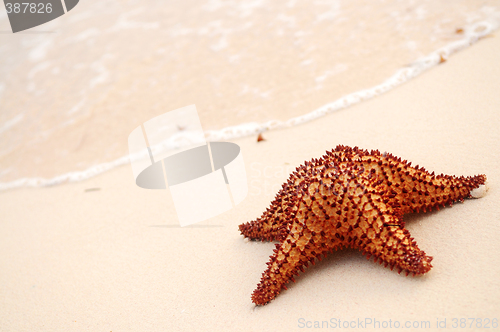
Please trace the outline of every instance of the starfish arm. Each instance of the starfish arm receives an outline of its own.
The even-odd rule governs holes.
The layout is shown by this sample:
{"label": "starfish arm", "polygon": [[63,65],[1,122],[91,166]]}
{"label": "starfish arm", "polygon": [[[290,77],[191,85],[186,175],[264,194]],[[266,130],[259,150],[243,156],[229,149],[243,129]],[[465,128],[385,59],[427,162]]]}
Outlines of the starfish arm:
{"label": "starfish arm", "polygon": [[385,266],[390,265],[391,269],[395,267],[416,274],[422,274],[428,271],[432,268],[431,262],[433,257],[426,256],[425,252],[421,251],[411,237],[409,231],[405,229],[400,208],[394,208],[392,202],[388,201],[388,196],[393,195],[379,195],[375,193],[365,195],[369,200],[363,207],[363,215],[358,218],[356,222],[357,226],[352,233],[357,235],[352,246],[359,249],[369,258],[373,255],[376,260],[380,260],[380,263],[385,262]]}
{"label": "starfish arm", "polygon": [[470,197],[472,191],[485,183],[486,177],[482,175],[471,177],[459,177],[444,175],[435,176],[425,172],[416,172],[410,176],[405,176],[409,179],[403,183],[405,184],[400,187],[400,193],[397,198],[401,202],[402,212],[406,213],[423,210],[425,212],[446,204],[451,204],[457,201],[462,201],[466,198]]}
{"label": "starfish arm", "polygon": [[270,206],[264,212],[261,217],[249,222],[239,225],[239,229],[241,234],[253,240],[272,241],[281,241],[284,235],[280,232],[294,217],[297,210],[295,205],[300,195],[301,188],[305,181],[301,178],[305,173],[306,166],[297,167],[295,172],[291,174],[287,182],[285,182],[273,201]]}
{"label": "starfish arm", "polygon": [[287,221],[292,219],[294,211],[289,201],[289,195],[284,195],[283,190],[278,193],[276,198],[261,216],[255,220],[239,225],[239,229],[242,235],[253,240],[270,241],[280,241],[280,230],[286,225]]}
{"label": "starfish arm", "polygon": [[432,267],[431,263],[432,257],[426,255],[425,252],[419,249],[415,241],[411,238],[408,230],[395,226],[386,226],[373,238],[366,237],[360,240],[360,249],[362,249],[369,259],[372,254],[375,258],[375,262],[379,259],[380,263],[384,262],[385,266],[389,265],[391,270],[395,267],[399,268],[401,273],[403,269],[416,275],[428,272]]}
{"label": "starfish arm", "polygon": [[264,305],[276,297],[290,280],[295,282],[294,275],[298,275],[298,271],[304,271],[304,267],[307,267],[309,262],[314,263],[315,258],[321,259],[320,255],[326,255],[327,252],[331,251],[332,246],[340,245],[340,241],[334,240],[326,246],[320,235],[296,223],[291,226],[292,231],[289,231],[288,235],[281,244],[276,244],[276,248],[268,263],[268,267],[263,274],[260,282],[252,295],[252,301],[258,305]]}
{"label": "starfish arm", "polygon": [[466,198],[471,197],[471,191],[486,183],[486,175],[479,175],[472,177],[458,177],[446,175],[434,175],[434,172],[430,173],[422,167],[417,166],[413,167],[408,163],[390,154],[382,156],[375,154],[375,158],[373,155],[366,155],[362,157],[365,171],[364,176],[366,176],[372,172],[373,177],[380,181],[378,189],[384,188],[395,196],[400,205],[402,214],[423,210],[424,212],[458,201],[462,201]]}
{"label": "starfish arm", "polygon": [[282,219],[279,213],[276,212],[280,211],[279,209],[279,204],[277,200],[274,200],[269,208],[260,217],[255,220],[239,225],[239,229],[241,234],[250,239],[255,240],[268,241],[272,241],[277,240],[280,224],[281,226]]}

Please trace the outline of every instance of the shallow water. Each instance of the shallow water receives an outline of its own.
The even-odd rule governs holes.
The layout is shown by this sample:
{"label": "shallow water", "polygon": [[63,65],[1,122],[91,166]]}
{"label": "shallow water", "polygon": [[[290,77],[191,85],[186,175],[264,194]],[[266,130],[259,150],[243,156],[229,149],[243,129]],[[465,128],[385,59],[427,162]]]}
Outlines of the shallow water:
{"label": "shallow water", "polygon": [[[451,5],[449,1],[307,1],[252,1],[230,2],[211,0],[206,2],[142,1],[82,1],[69,13],[51,22],[24,32],[12,34],[5,12],[0,15],[0,189],[29,185],[43,185],[85,178],[128,162],[127,136],[135,127],[155,116],[191,104],[196,104],[201,121],[209,139],[229,138],[251,134],[274,127],[285,127],[313,119],[388,90],[447,58],[450,53],[470,44],[496,27],[500,19],[500,2],[470,0]],[[329,109],[323,105],[339,101]]]}

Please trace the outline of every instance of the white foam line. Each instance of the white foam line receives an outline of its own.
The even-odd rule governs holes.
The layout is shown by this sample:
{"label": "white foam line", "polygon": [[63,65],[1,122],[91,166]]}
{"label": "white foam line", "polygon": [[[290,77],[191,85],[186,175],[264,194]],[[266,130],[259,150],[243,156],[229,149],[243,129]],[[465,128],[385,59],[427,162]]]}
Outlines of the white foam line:
{"label": "white foam line", "polygon": [[[451,43],[420,59],[408,66],[400,69],[392,76],[382,83],[371,88],[355,92],[323,106],[311,112],[285,121],[273,120],[263,123],[246,123],[235,126],[227,127],[220,130],[205,131],[207,141],[225,140],[254,135],[268,130],[287,128],[314,120],[333,112],[340,110],[382,94],[398,86],[419,75],[426,70],[439,64],[442,59],[446,59],[451,55],[475,43],[481,38],[490,34],[498,28],[500,21],[491,19],[474,24],[464,29],[464,38]],[[81,181],[105,172],[118,166],[149,157],[147,153],[141,153],[121,157],[111,162],[99,164],[82,171],[66,173],[50,179],[40,178],[25,178],[10,182],[0,184],[0,191],[22,187],[36,187],[51,186],[67,182],[74,182]],[[150,148],[160,150],[180,147],[178,133],[176,137],[172,137],[160,144]]]}
{"label": "white foam line", "polygon": [[273,120],[263,123],[247,123],[236,126],[226,128],[216,131],[207,131],[207,140],[213,141],[218,140],[225,140],[245,136],[253,135],[270,130],[286,128],[311,121],[333,112],[340,110],[382,94],[402,84],[419,75],[426,70],[439,64],[443,58],[445,61],[450,55],[473,44],[483,37],[491,33],[498,28],[498,22],[488,21],[483,21],[464,29],[464,38],[460,40],[453,42],[441,48],[427,56],[418,60],[406,67],[400,69],[392,76],[382,83],[371,88],[355,92],[341,98],[331,103],[324,105],[317,109],[311,112],[285,121]]}

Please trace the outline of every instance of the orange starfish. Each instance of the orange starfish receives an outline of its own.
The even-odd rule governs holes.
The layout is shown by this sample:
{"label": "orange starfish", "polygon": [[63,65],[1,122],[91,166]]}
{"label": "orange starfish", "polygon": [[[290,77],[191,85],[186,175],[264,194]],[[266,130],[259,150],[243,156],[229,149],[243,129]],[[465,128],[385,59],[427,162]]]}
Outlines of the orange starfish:
{"label": "orange starfish", "polygon": [[425,273],[431,269],[432,258],[420,250],[404,226],[403,215],[415,211],[426,211],[470,197],[478,197],[485,184],[486,176],[460,177],[431,174],[423,169],[389,154],[339,146],[319,159],[314,159],[297,168],[291,175],[267,210],[258,219],[238,226],[242,235],[253,240],[279,241],[259,284],[252,295],[252,301],[258,305],[264,305],[276,297],[290,280],[311,263],[332,251],[344,247],[359,248],[369,259],[371,255],[392,268],[396,267],[401,271],[411,272],[416,275]]}

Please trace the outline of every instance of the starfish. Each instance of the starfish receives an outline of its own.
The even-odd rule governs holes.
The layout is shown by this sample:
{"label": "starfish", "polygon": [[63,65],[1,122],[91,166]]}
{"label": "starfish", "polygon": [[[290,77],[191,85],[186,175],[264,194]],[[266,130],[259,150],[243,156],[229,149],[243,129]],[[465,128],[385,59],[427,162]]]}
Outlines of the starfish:
{"label": "starfish", "polygon": [[340,145],[319,159],[314,159],[297,168],[290,176],[267,209],[259,219],[239,225],[240,233],[251,240],[279,241],[258,286],[252,294],[252,301],[257,305],[264,305],[276,297],[285,286],[299,271],[304,272],[304,267],[332,251],[346,247],[358,248],[369,260],[371,256],[386,266],[417,275],[430,271],[432,258],[419,249],[408,230],[404,228],[403,214],[429,210],[471,197],[480,197],[485,191],[486,176],[458,177],[447,175],[436,175],[387,153],[381,154],[378,150],[370,151]]}

